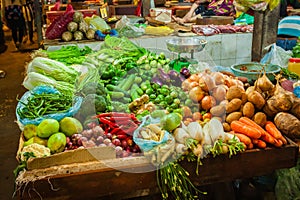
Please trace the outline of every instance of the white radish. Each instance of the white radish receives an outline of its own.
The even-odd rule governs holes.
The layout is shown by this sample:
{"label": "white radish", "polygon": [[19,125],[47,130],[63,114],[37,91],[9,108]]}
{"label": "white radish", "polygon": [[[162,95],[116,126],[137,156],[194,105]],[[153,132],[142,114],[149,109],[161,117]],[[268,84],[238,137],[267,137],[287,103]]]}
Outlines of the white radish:
{"label": "white radish", "polygon": [[191,137],[192,138],[198,141],[199,142],[201,142],[202,141],[204,136],[203,135],[202,126],[197,122],[191,122],[187,127],[187,131]]}
{"label": "white radish", "polygon": [[186,153],[188,149],[185,145],[180,143],[176,143],[175,146],[175,150],[177,154],[181,155],[186,154]]}
{"label": "white radish", "polygon": [[174,135],[175,139],[178,143],[185,144],[187,139],[192,137],[182,128],[176,128],[174,132]]}
{"label": "white radish", "polygon": [[224,137],[224,129],[222,123],[216,118],[212,118],[209,122],[209,133],[211,137],[213,143],[219,139]]}

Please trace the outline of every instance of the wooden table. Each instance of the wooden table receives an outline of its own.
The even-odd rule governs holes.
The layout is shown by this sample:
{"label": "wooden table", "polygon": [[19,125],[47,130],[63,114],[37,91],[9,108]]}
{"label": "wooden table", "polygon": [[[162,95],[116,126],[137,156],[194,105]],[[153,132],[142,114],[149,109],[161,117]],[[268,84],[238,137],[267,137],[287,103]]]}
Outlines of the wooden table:
{"label": "wooden table", "polygon": [[[62,166],[55,166],[44,169],[38,169],[25,172],[22,180],[26,181],[27,179],[38,178],[35,182],[30,182],[22,185],[19,191],[19,195],[20,199],[37,199],[39,194],[44,200],[49,199],[53,200],[74,199],[122,199],[136,197],[142,197],[159,193],[156,180],[156,172],[155,168],[144,156],[138,157],[109,159],[102,162],[97,161],[82,163],[75,163]],[[257,149],[249,150],[229,158],[225,155],[206,158],[202,160],[202,164],[199,169],[199,175],[196,175],[196,163],[182,162],[182,166],[190,173],[190,178],[196,186],[201,186],[215,183],[264,175],[279,169],[292,167],[296,165],[299,149],[297,144],[289,140],[289,144],[281,148],[267,148],[263,150]],[[49,175],[55,173],[57,175]]]}

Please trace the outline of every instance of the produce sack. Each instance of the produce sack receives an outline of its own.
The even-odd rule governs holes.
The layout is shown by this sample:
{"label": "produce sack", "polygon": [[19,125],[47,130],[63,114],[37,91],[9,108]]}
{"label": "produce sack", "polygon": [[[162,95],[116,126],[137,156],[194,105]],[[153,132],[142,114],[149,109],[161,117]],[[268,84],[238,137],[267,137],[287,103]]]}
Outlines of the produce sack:
{"label": "produce sack", "polygon": [[89,28],[91,28],[95,30],[100,30],[102,32],[108,32],[111,28],[105,21],[105,20],[98,16],[94,15],[93,15],[91,19],[88,20]]}
{"label": "produce sack", "polygon": [[277,179],[275,187],[275,195],[277,200],[293,200],[300,199],[300,160],[298,160],[298,162],[296,166],[288,169],[281,169],[276,171]]}
{"label": "produce sack", "polygon": [[16,110],[17,121],[20,128],[22,130],[24,125],[31,124],[38,125],[43,119],[50,118],[55,119],[59,121],[63,119],[65,117],[70,117],[75,115],[78,111],[81,105],[83,98],[75,95],[73,102],[73,106],[69,108],[66,112],[62,112],[58,113],[45,115],[42,117],[31,119],[25,118],[21,119],[17,111],[25,107],[24,102],[25,104],[28,102],[27,100],[31,95],[36,94],[58,94],[59,92],[58,90],[53,87],[49,86],[42,85],[36,87],[32,90],[25,93],[24,94],[21,98],[17,105]]}
{"label": "produce sack", "polygon": [[137,27],[133,24],[131,23],[129,18],[125,15],[123,15],[121,19],[117,22],[115,28],[119,33],[120,36],[131,37],[137,37],[141,36],[145,33],[145,29],[141,27]]}
{"label": "produce sack", "polygon": [[141,125],[135,131],[133,135],[133,139],[134,141],[140,148],[143,152],[145,157],[150,160],[151,163],[156,166],[166,164],[169,160],[173,158],[173,154],[175,153],[175,139],[168,131],[162,130],[164,134],[163,135],[160,139],[161,140],[157,141],[150,139],[146,139],[142,138],[140,132],[143,127],[150,125],[154,125],[159,124],[159,118],[153,118],[148,115],[143,118],[142,121]]}
{"label": "produce sack", "polygon": [[150,124],[156,124],[160,123],[160,119],[158,118],[152,118],[152,117],[148,115],[142,118],[142,122],[138,128],[134,131],[133,138],[135,143],[144,151],[149,151],[156,147],[156,146],[167,142],[169,133],[167,132],[165,133],[163,138],[159,141],[149,140],[143,139],[138,137],[140,130],[143,127]]}
{"label": "produce sack", "polygon": [[66,11],[61,15],[55,18],[54,20],[46,30],[45,35],[47,39],[57,39],[62,37],[63,32],[67,31],[67,29],[68,23],[72,21],[73,19],[74,10],[70,4],[68,4]]}
{"label": "produce sack", "polygon": [[282,48],[274,43],[264,48],[264,50],[268,52],[264,56],[261,60],[260,63],[265,64],[270,64],[277,65],[284,68],[287,68],[289,60],[290,57],[291,59],[292,53],[291,51],[286,51]]}

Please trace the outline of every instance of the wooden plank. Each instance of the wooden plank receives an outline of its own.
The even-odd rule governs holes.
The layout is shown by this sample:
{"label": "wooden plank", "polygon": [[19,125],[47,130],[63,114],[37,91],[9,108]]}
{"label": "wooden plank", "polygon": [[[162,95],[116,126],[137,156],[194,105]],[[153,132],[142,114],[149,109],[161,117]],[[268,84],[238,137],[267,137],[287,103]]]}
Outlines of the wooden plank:
{"label": "wooden plank", "polygon": [[60,153],[54,154],[50,156],[46,157],[38,158],[32,158],[27,162],[27,166],[28,170],[37,169],[41,169],[59,165],[62,165],[75,163],[79,163],[95,161],[106,159],[111,159],[116,158],[115,148],[111,147],[92,147],[94,148],[85,149],[85,148],[81,149],[71,150]]}
{"label": "wooden plank", "polygon": [[[24,191],[20,195],[24,200],[32,198],[37,194],[32,191],[33,187],[41,195],[43,199],[94,199],[119,199],[123,196],[134,197],[139,197],[153,194],[157,194],[158,190],[156,180],[156,169],[143,157],[137,157],[116,160],[112,159],[104,163],[96,162],[77,164],[66,166],[68,173],[64,173],[57,176],[45,177],[25,185],[20,185],[20,191]],[[203,165],[199,166],[199,175],[195,174],[196,167],[196,163],[182,162],[182,166],[190,173],[190,177],[196,186],[200,186],[237,179],[258,176],[270,173],[277,169],[292,167],[296,165],[299,148],[297,144],[289,140],[290,144],[280,148],[255,149],[244,152],[229,158],[225,154],[224,156],[210,157],[202,160]],[[25,172],[24,177],[30,180],[30,176],[40,176],[47,173],[50,168],[46,170],[36,170]],[[74,171],[81,166],[83,171],[79,172]],[[53,188],[60,188],[54,191]],[[52,170],[58,169],[54,167]]]}
{"label": "wooden plank", "polygon": [[266,52],[263,51],[263,49],[271,44],[276,43],[278,25],[280,6],[275,7],[272,11],[268,10],[267,10],[263,12],[259,11],[255,11],[254,14],[254,26],[252,44],[252,61],[254,61],[259,62],[263,56]]}

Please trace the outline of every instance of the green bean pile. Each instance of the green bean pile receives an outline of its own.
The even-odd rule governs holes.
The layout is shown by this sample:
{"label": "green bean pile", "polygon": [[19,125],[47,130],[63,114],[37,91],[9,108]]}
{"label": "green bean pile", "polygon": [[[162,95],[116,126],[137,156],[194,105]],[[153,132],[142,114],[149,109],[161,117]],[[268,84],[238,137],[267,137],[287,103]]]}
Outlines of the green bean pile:
{"label": "green bean pile", "polygon": [[34,94],[32,95],[28,98],[26,103],[19,100],[17,100],[25,106],[16,110],[20,118],[22,119],[26,118],[30,119],[34,119],[48,114],[52,114],[59,113],[67,111],[70,107],[72,107],[73,102],[73,98],[71,95],[55,94],[48,94],[45,93],[41,94]]}

